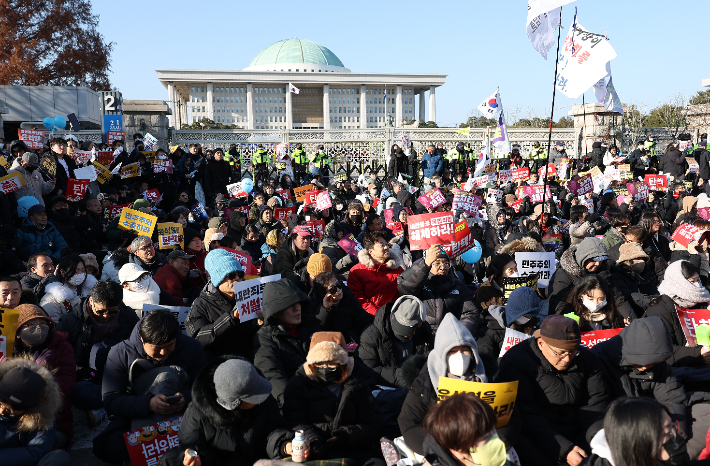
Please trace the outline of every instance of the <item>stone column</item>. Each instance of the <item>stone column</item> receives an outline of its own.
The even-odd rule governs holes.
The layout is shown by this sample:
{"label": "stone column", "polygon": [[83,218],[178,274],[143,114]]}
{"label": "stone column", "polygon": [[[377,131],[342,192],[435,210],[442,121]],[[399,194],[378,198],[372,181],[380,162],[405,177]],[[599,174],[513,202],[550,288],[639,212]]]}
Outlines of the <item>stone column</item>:
{"label": "stone column", "polygon": [[419,120],[425,120],[425,92],[426,91],[422,90],[419,93]]}
{"label": "stone column", "polygon": [[187,108],[186,99],[184,99],[181,95],[179,99],[180,105],[180,124],[178,128],[177,129],[181,128],[183,124],[189,124],[187,116]]}
{"label": "stone column", "polygon": [[360,87],[360,129],[367,129],[367,111],[366,100],[367,102],[366,93],[366,85],[362,84]]}
{"label": "stone column", "polygon": [[286,100],[286,129],[289,130],[293,129],[292,106],[292,92],[288,89],[285,96]]}
{"label": "stone column", "polygon": [[207,83],[207,118],[213,121],[214,121],[213,100],[213,87],[212,83]]}
{"label": "stone column", "polygon": [[253,130],[255,126],[254,123],[254,118],[253,95],[253,87],[251,83],[247,83],[247,129]]}
{"label": "stone column", "polygon": [[434,86],[430,86],[429,105],[429,120],[427,121],[431,121],[435,122],[436,120],[436,102],[435,91],[436,87]]}
{"label": "stone column", "polygon": [[403,114],[403,102],[402,91],[403,93],[402,85],[397,85],[396,89],[396,93],[395,122],[394,127],[402,127],[402,122],[401,122]]}
{"label": "stone column", "polygon": [[323,87],[323,129],[330,129],[330,101],[329,84],[324,84]]}
{"label": "stone column", "polygon": [[168,82],[168,102],[171,113],[170,120],[170,124],[178,130],[176,122],[177,120],[177,115],[175,101],[176,101],[175,96],[175,88],[173,82]]}

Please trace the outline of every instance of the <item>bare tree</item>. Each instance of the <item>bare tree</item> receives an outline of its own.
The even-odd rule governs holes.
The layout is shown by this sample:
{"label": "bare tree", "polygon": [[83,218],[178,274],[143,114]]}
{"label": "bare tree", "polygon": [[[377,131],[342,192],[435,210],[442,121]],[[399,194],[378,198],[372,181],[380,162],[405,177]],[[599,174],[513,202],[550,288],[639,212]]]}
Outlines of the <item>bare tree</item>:
{"label": "bare tree", "polygon": [[646,138],[646,131],[644,131],[648,117],[646,114],[647,106],[646,102],[633,102],[628,105],[623,116],[623,128],[622,132],[623,136],[623,142],[626,146],[626,149],[630,151],[635,149],[637,143]]}
{"label": "bare tree", "polygon": [[663,126],[667,128],[673,140],[677,139],[678,135],[687,130],[688,126],[688,119],[684,110],[687,105],[687,98],[681,93],[679,93],[671,97],[662,105],[657,110],[658,116]]}

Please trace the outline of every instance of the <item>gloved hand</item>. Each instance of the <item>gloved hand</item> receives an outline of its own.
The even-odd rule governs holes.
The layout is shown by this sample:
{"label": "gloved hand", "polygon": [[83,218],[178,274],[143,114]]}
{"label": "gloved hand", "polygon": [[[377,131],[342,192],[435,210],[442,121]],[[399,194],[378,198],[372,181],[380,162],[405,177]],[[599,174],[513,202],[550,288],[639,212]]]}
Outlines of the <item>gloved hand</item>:
{"label": "gloved hand", "polygon": [[595,212],[595,213],[590,214],[586,217],[586,221],[587,221],[590,223],[595,223],[596,221],[600,219],[600,217],[599,213]]}
{"label": "gloved hand", "polygon": [[193,279],[198,278],[202,275],[201,274],[200,270],[196,269],[191,269],[189,272],[189,278]]}
{"label": "gloved hand", "polygon": [[328,445],[333,449],[339,450],[344,448],[347,446],[349,435],[347,431],[343,429],[339,429],[332,432],[332,437],[327,440]]}

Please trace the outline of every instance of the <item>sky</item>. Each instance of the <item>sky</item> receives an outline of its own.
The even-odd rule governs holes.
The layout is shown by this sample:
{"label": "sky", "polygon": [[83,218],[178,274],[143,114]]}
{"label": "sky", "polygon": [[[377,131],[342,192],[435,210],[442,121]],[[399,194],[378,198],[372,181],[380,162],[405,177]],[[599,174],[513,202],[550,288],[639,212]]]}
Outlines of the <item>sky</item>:
{"label": "sky", "polygon": [[[391,73],[435,73],[448,75],[445,84],[436,91],[438,126],[459,126],[469,115],[480,116],[476,107],[500,86],[501,98],[509,116],[515,107],[522,116],[549,116],[555,71],[555,49],[551,50],[546,62],[533,48],[526,35],[527,0],[409,1],[391,0],[384,2],[361,0],[357,2],[281,1],[256,2],[161,0],[112,2],[107,0],[93,0],[93,11],[100,16],[99,30],[106,40],[113,43],[111,83],[121,91],[124,99],[168,100],[167,89],[158,81],[155,69],[242,70],[264,48],[276,41],[296,37],[311,40],[328,47],[351,71]],[[562,8],[562,43],[578,7],[578,23],[593,33],[607,33],[618,57],[611,62],[614,85],[623,103],[646,104],[649,110],[680,93],[689,98],[702,89],[701,80],[710,77],[706,45],[702,33],[692,25],[692,18],[706,15],[708,3],[700,0],[680,0],[673,2],[654,0],[578,0]],[[557,92],[554,119],[565,116],[576,101]],[[594,100],[593,90],[585,93],[587,103]]]}

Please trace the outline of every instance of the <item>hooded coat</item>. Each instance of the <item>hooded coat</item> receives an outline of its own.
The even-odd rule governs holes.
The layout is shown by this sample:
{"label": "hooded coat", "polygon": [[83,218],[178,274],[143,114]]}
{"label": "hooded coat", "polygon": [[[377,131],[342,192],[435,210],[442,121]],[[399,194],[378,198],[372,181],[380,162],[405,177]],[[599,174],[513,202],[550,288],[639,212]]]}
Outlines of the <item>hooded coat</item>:
{"label": "hooded coat", "polygon": [[220,356],[208,364],[195,380],[192,390],[193,400],[188,407],[183,417],[178,436],[180,441],[178,460],[174,465],[182,465],[185,450],[189,449],[198,450],[203,466],[250,466],[260,459],[281,459],[285,457],[285,444],[293,439],[294,433],[288,429],[285,419],[280,414],[278,405],[272,397],[248,410],[228,410],[218,404],[214,380],[215,371],[219,365],[231,358],[227,356]]}
{"label": "hooded coat", "polygon": [[40,205],[45,206],[43,196],[50,194],[55,188],[56,186],[45,180],[39,171],[35,169],[30,174],[20,163],[21,158],[17,158],[13,162],[8,173],[18,172],[22,175],[25,185],[14,191],[15,199],[19,200],[21,198],[25,196],[31,196],[37,199]]}
{"label": "hooded coat", "polygon": [[[391,317],[396,302],[389,302],[379,309],[374,319],[374,323],[363,332],[358,349],[358,355],[365,365],[372,369],[377,375],[375,383],[386,386],[408,388],[406,384],[408,377],[403,373],[402,365],[406,361],[402,359],[401,351],[397,348],[401,345],[392,332]],[[426,321],[421,326],[412,338],[411,352],[410,357],[416,355],[427,355],[434,345],[434,338],[430,325]]]}
{"label": "hooded coat", "polygon": [[431,266],[427,265],[424,258],[416,261],[412,266],[397,277],[397,284],[400,295],[414,295],[423,301],[426,307],[426,320],[431,326],[434,334],[446,314],[451,313],[468,328],[472,335],[476,334],[482,322],[480,311],[474,301],[472,293],[456,274],[454,269],[450,267],[446,275],[435,275],[431,273]]}
{"label": "hooded coat", "polygon": [[[457,378],[448,372],[447,354],[450,349],[459,346],[469,346],[472,350],[471,362],[466,374],[466,379],[484,382],[488,382],[484,365],[478,353],[476,341],[467,329],[451,314],[447,314],[444,318],[435,337],[434,348],[430,353],[426,364],[412,384],[406,397],[400,414],[398,418],[398,422],[406,444],[411,449],[420,455],[424,454],[423,442],[426,433],[422,423],[428,411],[438,400],[437,392],[440,376]],[[499,431],[502,439],[503,434]]]}
{"label": "hooded coat", "polygon": [[531,338],[512,347],[501,359],[495,382],[507,382],[518,381],[518,392],[514,414],[521,417],[522,429],[520,433],[533,442],[552,464],[565,460],[566,456],[575,444],[575,438],[584,437],[588,443],[597,431],[601,429],[605,410],[610,399],[611,390],[608,385],[601,365],[586,347],[580,346],[579,351],[565,371],[559,371],[550,364],[539,348],[537,338]]}
{"label": "hooded coat", "polygon": [[[674,376],[671,366],[665,361],[673,355],[673,347],[670,335],[662,320],[656,316],[635,320],[617,336],[597,344],[591,350],[606,369],[614,396],[649,397],[664,405],[672,415],[673,420],[679,422],[681,432],[688,432],[686,405],[687,395],[683,385]],[[644,366],[653,365],[649,370],[643,371],[634,368],[634,365]]]}
{"label": "hooded coat", "polygon": [[273,260],[274,274],[281,274],[281,278],[289,278],[293,277],[296,271],[294,270],[297,263],[311,256],[315,252],[309,247],[303,257],[297,257],[295,251],[295,246],[292,238],[288,238],[283,244]]}
{"label": "hooded coat", "polygon": [[660,295],[659,294],[655,281],[654,273],[649,269],[648,265],[640,275],[636,273],[626,266],[620,265],[612,266],[611,270],[610,283],[614,284],[615,289],[619,291],[624,297],[625,301],[629,303],[637,316],[642,316],[650,305],[652,297]]}
{"label": "hooded coat", "polygon": [[373,322],[373,317],[365,311],[349,287],[343,285],[342,290],[343,296],[341,300],[333,305],[330,309],[326,309],[323,305],[323,296],[316,292],[314,287],[311,297],[310,311],[320,322],[321,331],[336,332],[341,332],[348,342],[360,343],[361,335]]}
{"label": "hooded coat", "polygon": [[[666,361],[673,366],[704,366],[705,362],[701,354],[702,346],[697,344],[694,348],[689,346],[676,311],[676,306],[672,298],[666,295],[661,295],[659,302],[647,309],[645,317],[655,316],[660,318],[669,330],[673,347],[673,352]],[[700,303],[698,308],[703,309],[707,308],[707,303]]]}
{"label": "hooded coat", "polygon": [[248,222],[248,218],[247,220],[242,211],[234,210],[230,212],[229,219],[230,225],[228,229],[227,235],[232,236],[236,238],[239,244],[241,244],[241,240],[244,228],[240,223],[240,218],[245,218],[245,226]]}
{"label": "hooded coat", "polygon": [[44,230],[39,230],[32,222],[29,218],[24,218],[20,226],[17,230],[17,235],[21,244],[28,253],[31,254],[42,252],[49,255],[58,260],[61,258],[61,251],[69,246],[68,245],[58,230],[52,223],[48,221]]}
{"label": "hooded coat", "polygon": [[386,262],[379,264],[371,257],[367,249],[363,249],[358,252],[359,263],[351,269],[348,279],[348,285],[364,309],[371,315],[376,315],[378,309],[386,303],[401,296],[397,285],[397,277],[402,273],[404,269],[395,257],[388,258]]}
{"label": "hooded coat", "polygon": [[685,165],[686,159],[685,155],[676,148],[673,148],[666,153],[665,158],[666,163],[664,172],[668,173],[672,176],[677,179],[685,173]]}
{"label": "hooded coat", "polygon": [[44,364],[40,366],[26,358],[20,357],[10,359],[0,364],[0,379],[10,370],[16,367],[26,367],[40,375],[48,383],[38,403],[29,409],[17,420],[0,421],[0,452],[3,464],[14,465],[35,465],[48,453],[53,449],[56,435],[54,420],[61,406],[61,394],[58,386],[51,372]]}
{"label": "hooded coat", "polygon": [[502,205],[494,204],[487,208],[488,223],[485,231],[484,238],[487,246],[492,249],[497,253],[499,253],[501,248],[505,245],[506,235],[509,233],[514,233],[519,232],[518,227],[514,226],[511,221],[507,219],[501,224],[498,223],[497,218],[498,213],[502,211]]}
{"label": "hooded coat", "polygon": [[479,354],[485,365],[491,373],[496,373],[498,366],[498,359],[505,336],[507,326],[505,320],[505,307],[497,305],[490,305],[488,309],[485,319],[487,325],[481,326],[476,337],[478,346]]}

